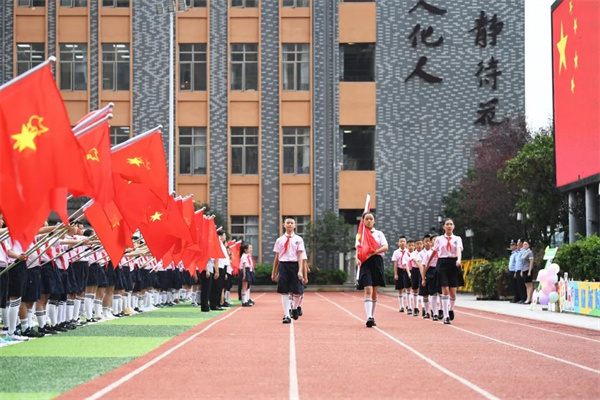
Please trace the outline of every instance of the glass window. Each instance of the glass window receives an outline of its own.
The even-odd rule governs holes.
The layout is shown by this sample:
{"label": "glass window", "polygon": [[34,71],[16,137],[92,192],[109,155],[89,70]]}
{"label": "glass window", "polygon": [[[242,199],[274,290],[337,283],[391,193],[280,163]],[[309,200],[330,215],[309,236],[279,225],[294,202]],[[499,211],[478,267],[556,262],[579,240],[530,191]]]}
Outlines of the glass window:
{"label": "glass window", "polygon": [[63,7],[87,7],[87,0],[60,0],[60,6]]}
{"label": "glass window", "polygon": [[87,90],[87,44],[60,44],[59,47],[60,51],[59,62],[60,90],[68,91]]}
{"label": "glass window", "polygon": [[309,58],[309,44],[283,44],[282,47],[283,54],[282,58],[283,62],[283,90],[294,91],[305,91],[309,90],[310,69]]}
{"label": "glass window", "polygon": [[44,62],[45,58],[45,47],[44,43],[17,43],[17,76],[36,66]]}
{"label": "glass window", "polygon": [[102,90],[127,91],[130,87],[130,44],[102,44]]}
{"label": "glass window", "polygon": [[258,0],[232,0],[231,2],[231,6],[233,7],[237,7],[254,8],[258,7]]}
{"label": "glass window", "polygon": [[283,0],[283,7],[309,7],[309,0]]}
{"label": "glass window", "polygon": [[309,221],[310,223],[310,216],[284,216],[282,222],[282,234],[285,234],[285,229],[283,226],[287,217],[291,217],[295,219],[296,223],[296,226],[295,233],[303,238],[306,233],[306,231]]}
{"label": "glass window", "polygon": [[186,6],[189,8],[195,8],[193,7],[199,8],[206,7],[206,0],[185,0]]}
{"label": "glass window", "polygon": [[129,0],[102,0],[102,6],[105,7],[110,7],[127,8],[131,5]]}
{"label": "glass window", "polygon": [[206,127],[179,127],[179,156],[180,174],[197,175],[205,175],[207,167],[207,142]]}
{"label": "glass window", "polygon": [[18,6],[21,7],[45,7],[45,0],[18,0]]}
{"label": "glass window", "polygon": [[231,216],[231,223],[230,225],[231,235],[234,240],[240,240],[251,243],[253,247],[253,254],[256,258],[260,254],[259,247],[258,232],[259,234],[258,216]]}
{"label": "glass window", "polygon": [[258,127],[231,127],[231,156],[232,174],[258,175]]}
{"label": "glass window", "polygon": [[341,44],[340,46],[343,57],[343,73],[341,79],[343,81],[367,81],[371,82],[375,80],[375,43],[357,43],[355,44]]}
{"label": "glass window", "polygon": [[374,148],[375,126],[356,126],[354,127],[341,127],[343,138],[343,170],[374,170]]}
{"label": "glass window", "polygon": [[110,126],[110,135],[111,147],[124,142],[130,138],[130,128],[127,126]]}
{"label": "glass window", "polygon": [[308,174],[310,171],[310,127],[283,127],[283,174]]}
{"label": "glass window", "polygon": [[258,44],[231,44],[231,90],[243,91],[258,90]]}
{"label": "glass window", "polygon": [[206,91],[207,81],[207,59],[206,44],[179,44],[179,51],[180,79],[180,90],[185,91]]}

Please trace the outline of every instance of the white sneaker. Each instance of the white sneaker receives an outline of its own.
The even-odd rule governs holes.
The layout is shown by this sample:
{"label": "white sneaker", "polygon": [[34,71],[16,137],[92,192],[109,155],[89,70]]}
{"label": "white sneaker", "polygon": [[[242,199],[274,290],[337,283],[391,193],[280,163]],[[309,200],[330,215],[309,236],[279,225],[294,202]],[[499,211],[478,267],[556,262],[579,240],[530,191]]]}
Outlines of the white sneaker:
{"label": "white sneaker", "polygon": [[19,342],[28,341],[29,339],[28,337],[16,335],[14,334],[7,334],[6,339],[4,339],[8,342]]}
{"label": "white sneaker", "polygon": [[118,318],[116,317],[110,313],[104,315],[104,319],[109,320],[113,320]]}

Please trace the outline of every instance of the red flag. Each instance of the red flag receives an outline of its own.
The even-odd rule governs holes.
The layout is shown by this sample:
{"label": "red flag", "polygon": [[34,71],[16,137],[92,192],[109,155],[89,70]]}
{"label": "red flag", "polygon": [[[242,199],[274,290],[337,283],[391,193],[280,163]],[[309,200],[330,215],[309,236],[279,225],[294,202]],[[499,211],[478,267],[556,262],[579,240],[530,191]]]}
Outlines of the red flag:
{"label": "red flag", "polygon": [[51,207],[57,207],[57,212],[64,217],[66,208],[66,199],[58,199],[53,189],[63,188],[84,190],[89,184],[89,178],[84,167],[80,149],[70,127],[70,121],[48,64],[0,91],[0,204],[12,237],[24,245],[28,246],[50,212]]}
{"label": "red flag", "polygon": [[217,234],[217,228],[213,217],[209,217],[207,220],[207,229],[206,236],[208,243],[208,254],[209,258],[216,258],[214,259],[223,258],[225,256],[220,244],[220,240]]}
{"label": "red flag", "polygon": [[168,198],[168,185],[167,168],[161,132],[152,132],[134,138],[124,144],[112,152],[112,166],[113,172],[119,175],[124,179],[131,182],[145,185],[166,205]]}
{"label": "red flag", "polygon": [[[371,231],[365,227],[363,223],[362,217],[357,231],[356,243],[357,257],[361,263],[367,260],[367,255],[373,253],[379,247]],[[364,211],[362,215],[370,211],[370,194],[367,194],[366,202]]]}
{"label": "red flag", "polygon": [[232,274],[234,275],[238,275],[239,271],[240,261],[241,257],[240,253],[241,245],[241,241],[236,241],[238,242],[230,242],[228,245],[232,255],[231,260],[231,266],[233,271]]}
{"label": "red flag", "polygon": [[101,109],[92,111],[87,114],[76,123],[73,129],[75,132],[80,131],[85,128],[104,118],[112,113],[112,103],[107,106]]}
{"label": "red flag", "polygon": [[117,174],[113,174],[114,194],[114,201],[129,227],[132,232],[139,228],[141,224],[146,223],[147,218],[145,205],[148,204],[150,196],[153,196],[149,189],[144,185],[125,180]]}
{"label": "red flag", "polygon": [[99,125],[84,133],[77,135],[77,140],[85,155],[85,160],[90,176],[92,184],[92,191],[89,193],[84,193],[78,194],[74,192],[75,195],[86,195],[92,198],[101,204],[105,204],[112,200],[114,195],[114,191],[112,179],[112,173],[109,128],[108,122],[104,122]]}
{"label": "red flag", "polygon": [[107,218],[104,208],[99,204],[93,203],[90,207],[85,210],[86,217],[94,229],[97,235],[108,254],[112,262],[115,267],[119,263],[127,247],[132,247],[131,238],[132,234],[123,220],[116,222],[112,222]]}

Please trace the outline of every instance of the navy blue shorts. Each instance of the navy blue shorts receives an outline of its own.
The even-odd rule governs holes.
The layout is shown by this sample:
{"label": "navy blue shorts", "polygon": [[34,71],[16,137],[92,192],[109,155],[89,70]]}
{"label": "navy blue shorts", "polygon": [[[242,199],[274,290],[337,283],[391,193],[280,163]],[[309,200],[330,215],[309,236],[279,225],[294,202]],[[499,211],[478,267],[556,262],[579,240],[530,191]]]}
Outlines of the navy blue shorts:
{"label": "navy blue shorts", "polygon": [[402,271],[402,275],[403,285],[405,289],[410,289],[412,285],[412,281],[410,277],[409,279],[408,273],[406,269],[403,269]]}
{"label": "navy blue shorts", "polygon": [[397,269],[398,277],[397,281],[396,279],[395,282],[395,289],[398,290],[402,290],[405,288],[404,283],[404,270],[396,267],[393,267]]}
{"label": "navy blue shorts", "polygon": [[125,289],[125,285],[123,275],[123,268],[119,266],[114,270],[115,274],[115,290],[123,290]]}
{"label": "navy blue shorts", "polygon": [[[0,275],[0,308],[6,308],[7,304],[8,294],[8,277],[7,273]],[[6,267],[2,267],[1,269],[0,267],[0,272],[4,270],[5,268]]]}
{"label": "navy blue shorts", "polygon": [[104,267],[106,277],[107,279],[107,287],[114,287],[116,282],[115,271],[113,266],[112,263],[107,263],[109,264]]}
{"label": "navy blue shorts", "polygon": [[20,261],[13,267],[7,272],[8,276],[8,297],[22,297],[25,293],[27,282],[27,267],[25,261]]}
{"label": "navy blue shorts", "polygon": [[426,277],[426,284],[424,287],[421,280],[419,289],[419,295],[424,296],[434,295],[438,293],[438,288],[436,276],[436,267],[431,267],[427,270]]}
{"label": "navy blue shorts", "polygon": [[31,303],[35,302],[41,298],[41,269],[40,265],[35,267],[27,269],[27,280],[25,292],[21,301]]}
{"label": "navy blue shorts", "polygon": [[104,288],[108,286],[108,279],[106,275],[106,269],[103,265],[98,265],[98,287],[100,287]]}
{"label": "navy blue shorts", "polygon": [[277,284],[277,293],[283,294],[290,293],[297,294],[301,294],[301,286],[302,282],[298,278],[298,273],[299,269],[298,262],[280,262],[279,265],[278,274],[279,278]]}
{"label": "navy blue shorts", "polygon": [[57,293],[57,276],[55,271],[56,267],[50,262],[47,262],[41,265],[41,293],[47,295],[51,295]]}
{"label": "navy blue shorts", "polygon": [[438,278],[440,286],[445,287],[457,287],[459,282],[458,277],[460,270],[456,265],[457,258],[439,258],[436,269],[438,270]]}
{"label": "navy blue shorts", "polygon": [[141,286],[142,290],[146,290],[150,286],[151,281],[150,276],[151,278],[151,271],[147,269],[141,269],[140,272]]}
{"label": "navy blue shorts", "polygon": [[410,286],[412,290],[418,290],[421,280],[421,276],[419,268],[412,268],[411,271],[411,286]]}

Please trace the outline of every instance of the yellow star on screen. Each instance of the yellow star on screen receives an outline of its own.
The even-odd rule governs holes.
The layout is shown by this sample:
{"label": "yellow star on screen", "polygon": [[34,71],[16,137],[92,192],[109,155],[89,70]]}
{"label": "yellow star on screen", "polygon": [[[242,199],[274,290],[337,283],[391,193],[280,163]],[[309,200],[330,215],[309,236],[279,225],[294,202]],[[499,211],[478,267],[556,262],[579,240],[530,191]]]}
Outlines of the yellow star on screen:
{"label": "yellow star on screen", "polygon": [[571,92],[574,93],[575,87],[575,82],[573,77],[571,80]]}
{"label": "yellow star on screen", "polygon": [[151,221],[154,222],[158,220],[161,220],[161,217],[163,214],[156,211],[150,218]]}
{"label": "yellow star on screen", "polygon": [[127,163],[131,165],[135,165],[139,167],[145,163],[141,157],[135,157],[133,158],[129,158],[127,159]]}
{"label": "yellow star on screen", "polygon": [[578,57],[577,53],[575,53],[574,60],[574,67],[577,68],[578,68]]}
{"label": "yellow star on screen", "polygon": [[21,133],[10,136],[15,142],[12,149],[16,149],[20,152],[28,148],[33,150],[37,150],[37,148],[34,140],[37,135],[37,131],[29,129],[24,123],[22,127]]}
{"label": "yellow star on screen", "polygon": [[560,58],[559,61],[559,74],[560,74],[562,70],[562,66],[564,65],[565,70],[567,69],[566,56],[566,47],[567,43],[568,35],[564,36],[563,25],[561,21],[561,38],[560,40],[556,45],[558,49]]}
{"label": "yellow star on screen", "polygon": [[574,21],[573,29],[575,34],[577,34],[578,25],[577,24],[577,18],[575,18]]}

